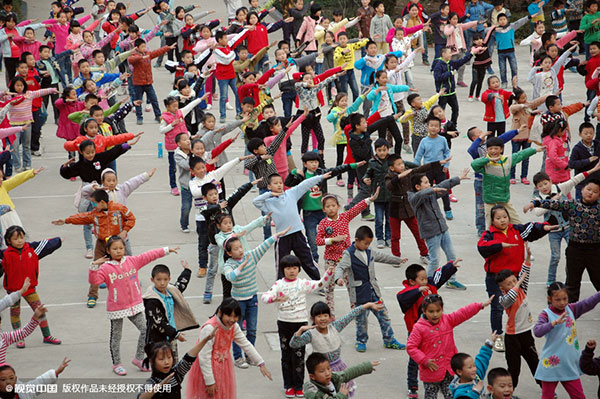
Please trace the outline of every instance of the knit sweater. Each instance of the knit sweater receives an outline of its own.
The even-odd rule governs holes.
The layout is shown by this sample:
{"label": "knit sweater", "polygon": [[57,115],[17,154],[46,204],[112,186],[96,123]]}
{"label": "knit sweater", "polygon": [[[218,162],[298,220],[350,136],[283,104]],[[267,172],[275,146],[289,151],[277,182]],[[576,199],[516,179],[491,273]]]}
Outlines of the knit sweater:
{"label": "knit sweater", "polygon": [[[336,261],[340,260],[345,250],[351,245],[349,227],[350,221],[361,213],[365,209],[369,206],[370,201],[368,198],[357,204],[349,210],[338,215],[336,220],[327,217],[323,218],[319,223],[317,227],[316,244],[319,246],[325,245],[324,259]],[[331,239],[340,235],[346,235],[346,240],[339,242],[333,242]]]}
{"label": "knit sweater", "polygon": [[[232,287],[231,294],[233,298],[239,301],[248,300],[258,293],[257,277],[257,265],[260,260],[275,241],[275,237],[271,236],[256,248],[249,251],[245,251],[242,259],[229,258],[225,263],[223,276],[232,283]],[[238,267],[246,260],[248,260],[247,265],[239,272]]]}
{"label": "knit sweater", "polygon": [[598,203],[590,204],[573,200],[532,200],[533,206],[553,210],[557,210],[567,212],[569,219],[570,226],[569,239],[569,245],[580,246],[597,246],[600,241],[600,212]]}
{"label": "knit sweater", "polygon": [[57,89],[53,88],[49,88],[32,91],[29,90],[23,94],[23,100],[13,103],[8,116],[11,126],[25,125],[34,121],[33,119],[32,110],[33,100],[48,95],[58,93]]}
{"label": "knit sweater", "polygon": [[[430,163],[438,161],[442,161],[450,157],[450,151],[447,140],[445,138],[438,135],[437,137],[428,136],[421,140],[417,151],[414,157],[414,162],[420,165],[422,160],[425,163]],[[449,164],[445,166],[449,168]]]}
{"label": "knit sweater", "polygon": [[373,41],[378,42],[385,43],[385,39],[388,31],[394,27],[394,26],[388,14],[380,15],[375,15],[371,20],[369,32],[371,37]]}

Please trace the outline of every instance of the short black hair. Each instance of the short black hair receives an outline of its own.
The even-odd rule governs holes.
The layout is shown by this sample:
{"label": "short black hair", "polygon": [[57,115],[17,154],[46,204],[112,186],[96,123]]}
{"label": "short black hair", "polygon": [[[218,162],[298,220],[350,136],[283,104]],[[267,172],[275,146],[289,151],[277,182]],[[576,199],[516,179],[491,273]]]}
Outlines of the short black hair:
{"label": "short black hair", "polygon": [[422,184],[422,181],[423,177],[426,177],[426,175],[422,173],[418,173],[420,174],[413,174],[412,173],[410,182],[411,184],[411,189],[414,191],[416,191],[416,186]]}
{"label": "short black hair", "polygon": [[549,108],[555,105],[556,101],[560,101],[560,99],[558,96],[554,95],[550,95],[546,98],[545,103],[546,107]]}
{"label": "short black hair", "polygon": [[420,94],[416,93],[412,93],[407,96],[407,100],[408,104],[412,106],[412,102],[418,97],[420,97]]}
{"label": "short black hair", "polygon": [[402,160],[401,156],[397,154],[390,154],[387,159],[389,168],[390,167],[392,167],[395,162],[399,159]]}
{"label": "short black hair", "polygon": [[441,120],[438,118],[432,115],[429,115],[426,119],[426,124],[427,124],[432,121],[437,121],[440,125],[441,127]]}
{"label": "short black hair", "polygon": [[379,138],[375,141],[374,146],[375,149],[386,146],[389,150],[390,146],[390,145],[388,141],[384,138]]}
{"label": "short black hair", "polygon": [[475,125],[467,130],[467,136],[472,143],[474,140],[473,135],[473,131],[478,128]]}
{"label": "short black hair", "polygon": [[344,31],[340,32],[338,34],[338,40],[340,36],[346,36],[344,37],[348,38],[348,34]]}
{"label": "short black hair", "polygon": [[544,172],[539,172],[534,175],[533,180],[534,186],[536,186],[541,182],[546,180],[551,181],[551,180],[548,174]]}
{"label": "short black hair", "polygon": [[154,278],[157,274],[162,273],[164,273],[170,276],[170,270],[167,265],[161,264],[156,264],[152,269],[151,273],[151,277]]}
{"label": "short black hair", "polygon": [[189,134],[187,132],[183,132],[178,134],[175,136],[175,143],[178,144],[181,140],[182,138],[188,136],[189,138]]}
{"label": "short black hair", "polygon": [[405,273],[406,279],[411,280],[416,280],[417,276],[420,271],[424,271],[425,269],[422,265],[418,264],[410,264],[405,271]]}
{"label": "short black hair", "polygon": [[104,113],[104,110],[98,105],[94,105],[90,107],[89,114],[91,116],[93,116],[95,112],[99,111],[103,113]]}
{"label": "short black hair", "polygon": [[600,187],[600,180],[596,179],[588,179],[585,183],[583,187],[585,187],[590,184],[594,184]]}
{"label": "short black hair", "polygon": [[487,148],[492,147],[499,147],[504,148],[504,144],[503,140],[497,137],[491,137],[486,140]]}
{"label": "short black hair", "polygon": [[254,137],[249,140],[247,146],[248,151],[253,154],[260,146],[265,145],[264,141],[260,138]]}
{"label": "short black hair", "polygon": [[496,379],[500,377],[512,377],[508,370],[504,368],[500,367],[498,367],[491,369],[488,373],[488,383],[489,385],[493,385]]}
{"label": "short black hair", "polygon": [[202,184],[201,190],[202,196],[206,196],[210,191],[215,190],[219,191],[218,190],[217,186],[213,183],[207,183],[203,185]]}
{"label": "short black hair", "polygon": [[372,238],[374,237],[372,229],[368,226],[364,225],[358,228],[355,233],[355,239],[357,239],[361,241],[367,238]]}
{"label": "short black hair", "polygon": [[281,177],[278,173],[274,173],[270,175],[267,178],[267,184],[270,185],[273,179],[277,177],[281,178]]}
{"label": "short black hair", "polygon": [[364,115],[363,115],[359,113],[354,113],[349,116],[349,121],[351,126],[351,130],[354,130],[355,127],[361,123],[362,119],[364,119]]}
{"label": "short black hair", "polygon": [[205,161],[201,158],[196,156],[192,156],[189,160],[190,169],[194,169],[194,168],[197,164],[201,163],[205,164]]}
{"label": "short black hair", "polygon": [[[94,58],[99,54],[103,54],[102,50],[98,49],[97,49],[92,52],[92,58]],[[42,48],[43,47],[48,47],[46,46],[40,46],[40,52]]]}
{"label": "short black hair", "polygon": [[[41,53],[42,51],[42,50],[46,49],[51,50],[49,49],[51,48],[46,45],[40,45],[38,49],[38,52]],[[96,51],[100,51],[101,52],[100,50],[96,50]]]}
{"label": "short black hair", "polygon": [[98,189],[93,192],[90,196],[94,201],[98,203],[103,201],[107,203],[109,202],[109,197],[107,192],[103,189]]}
{"label": "short black hair", "polygon": [[247,104],[252,104],[250,105],[254,106],[256,105],[255,100],[251,97],[244,97],[241,102],[242,105]]}
{"label": "short black hair", "polygon": [[508,278],[515,275],[514,274],[513,271],[512,271],[508,269],[504,269],[502,270],[496,274],[495,279],[496,284],[499,284],[506,280]]}
{"label": "short black hair", "polygon": [[226,35],[225,31],[221,30],[218,30],[215,34],[215,39],[217,42],[222,38],[226,36]]}
{"label": "short black hair", "polygon": [[307,357],[306,362],[306,367],[309,374],[314,374],[315,371],[317,366],[322,363],[327,362],[329,363],[328,357],[324,354],[323,353],[313,352]]}
{"label": "short black hair", "polygon": [[136,47],[138,47],[143,44],[146,44],[146,41],[144,39],[140,38],[139,38],[135,40],[134,45]]}
{"label": "short black hair", "polygon": [[594,129],[594,126],[589,122],[583,122],[579,127],[579,133],[582,133],[583,130],[589,128]]}
{"label": "short black hair", "polygon": [[280,259],[279,266],[280,270],[283,270],[288,267],[296,267],[300,268],[301,266],[301,262],[299,258],[293,255],[290,254],[285,256]]}
{"label": "short black hair", "polygon": [[84,59],[80,59],[77,63],[78,67],[82,67],[80,66],[86,63],[90,63],[89,62],[87,59],[83,58]]}
{"label": "short black hair", "polygon": [[313,151],[307,151],[307,152],[303,154],[301,160],[303,161],[301,162],[316,161],[320,161],[320,156],[316,153]]}
{"label": "short black hair", "polygon": [[497,15],[497,19],[498,19],[502,17],[503,17],[508,19],[508,17],[506,13],[500,13]]}
{"label": "short black hair", "polygon": [[458,370],[462,370],[464,363],[467,359],[471,357],[471,356],[465,353],[461,353],[459,352],[454,355],[451,359],[451,368],[456,374]]}

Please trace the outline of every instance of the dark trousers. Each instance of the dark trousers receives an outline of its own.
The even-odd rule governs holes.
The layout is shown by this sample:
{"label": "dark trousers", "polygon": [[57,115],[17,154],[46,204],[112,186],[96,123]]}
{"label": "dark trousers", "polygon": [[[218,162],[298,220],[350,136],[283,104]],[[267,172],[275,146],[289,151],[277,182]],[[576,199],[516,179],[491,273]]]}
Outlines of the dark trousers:
{"label": "dark trousers", "polygon": [[452,112],[451,117],[451,121],[457,126],[457,122],[459,114],[459,104],[455,93],[449,95],[439,96],[439,105],[445,110],[447,104],[451,106]]}
{"label": "dark trousers", "polygon": [[[174,59],[173,57],[175,56],[175,60],[178,61],[180,59],[178,47],[176,46],[174,49],[170,49],[167,54],[167,56],[168,60],[173,61]],[[179,38],[175,37],[171,36],[172,37],[166,37],[165,39],[166,45],[172,45],[173,43],[177,43],[178,39]]]}
{"label": "dark trousers", "polygon": [[[409,360],[407,370],[407,380],[408,390],[413,390],[417,391],[419,386],[419,382],[418,377],[419,367],[417,363],[409,356]],[[410,331],[408,334],[407,341],[410,336]]]}
{"label": "dark trousers", "polygon": [[[446,176],[444,172],[439,168],[437,168],[426,173],[426,174],[431,184],[438,184],[445,180],[446,180]],[[443,195],[442,198],[444,209],[444,211],[450,211],[451,209],[450,203],[449,196],[448,192],[446,190],[446,194]]]}
{"label": "dark trousers", "polygon": [[6,87],[8,87],[11,80],[15,77],[16,73],[17,64],[19,60],[19,58],[15,57],[4,57],[5,75]]}
{"label": "dark trousers", "polygon": [[11,151],[7,150],[0,153],[0,171],[2,171],[4,177],[10,177],[12,174],[12,166],[10,161],[11,159]]}
{"label": "dark trousers", "polygon": [[296,41],[291,41],[290,38],[292,38],[293,30],[293,22],[285,22],[282,28],[283,32],[283,40],[287,41],[290,45]]}
{"label": "dark trousers", "polygon": [[30,148],[31,152],[38,151],[40,150],[40,139],[42,126],[41,113],[41,109],[37,109],[39,110],[32,111],[33,120],[34,120],[31,126],[31,139]]}
{"label": "dark trousers", "polygon": [[305,120],[301,124],[301,134],[302,138],[301,145],[301,153],[304,154],[308,149],[308,145],[309,139],[311,135],[311,130],[315,135],[317,140],[318,146],[318,150],[321,154],[324,150],[325,141],[322,128],[320,124],[321,115],[320,111],[317,107],[317,109],[310,111],[308,115]]}
{"label": "dark trousers", "polygon": [[506,124],[505,120],[501,122],[487,122],[487,130],[491,132],[491,134],[489,137],[499,136],[505,132]]}
{"label": "dark trousers", "polygon": [[232,283],[228,280],[226,278],[223,274],[220,274],[222,285],[223,294],[223,298],[227,298],[231,297]]}
{"label": "dark trousers", "polygon": [[277,324],[281,351],[281,365],[284,384],[284,389],[292,388],[297,391],[303,389],[305,346],[295,349],[290,347],[289,344],[295,332],[301,327],[308,323],[294,323],[277,320]]}
{"label": "dark trousers", "polygon": [[[50,98],[53,101],[51,101],[53,112],[54,120],[55,124],[58,124],[59,114],[59,113],[57,109],[54,104],[55,104],[59,97],[59,96],[60,95],[57,93],[49,95],[42,97],[42,99],[43,103],[48,113],[49,113]],[[55,84],[51,84],[48,88],[52,87],[57,89],[58,91],[59,87],[58,83]]]}
{"label": "dark trousers", "polygon": [[[356,169],[356,174],[359,187],[358,186],[358,191],[357,195],[353,197],[352,201],[343,208],[346,210],[348,210],[363,200],[371,196],[370,186],[366,185],[363,181],[364,176],[366,171],[366,167],[360,167]],[[370,214],[369,207],[367,207],[362,213],[363,216]]]}
{"label": "dark trousers", "polygon": [[175,188],[177,187],[176,176],[176,165],[174,157],[174,151],[167,151],[168,157],[168,166],[169,182],[171,189]]}
{"label": "dark trousers", "polygon": [[282,93],[282,97],[281,97],[283,105],[284,115],[285,118],[290,118],[291,116],[293,103],[294,103],[297,94],[294,89],[294,91],[285,91]]}
{"label": "dark trousers", "polygon": [[472,67],[472,80],[469,91],[469,97],[472,97],[475,93],[475,97],[479,98],[481,91],[486,71],[485,68],[480,68]]}
{"label": "dark trousers", "polygon": [[[571,31],[575,31],[580,29],[579,27],[581,23],[581,19],[569,19],[568,22],[568,30]],[[585,47],[584,40],[584,33],[578,33],[575,39],[573,39],[579,41],[579,49],[580,53]]]}
{"label": "dark trousers", "polygon": [[502,294],[495,280],[496,274],[487,272],[486,275],[485,285],[486,283],[486,289],[488,296],[495,295],[492,301],[490,308],[490,312],[491,330],[497,332],[497,334],[501,335],[503,331],[503,325],[502,321],[503,313],[503,309],[499,302],[499,298]]}
{"label": "dark trousers", "polygon": [[590,279],[596,291],[600,291],[600,249],[597,244],[586,246],[577,245],[576,243],[570,242],[566,250],[566,286],[569,299],[571,303],[579,301],[582,276],[584,271],[587,270]]}
{"label": "dark trousers", "polygon": [[279,269],[279,262],[282,257],[289,254],[293,251],[295,256],[299,258],[302,268],[311,280],[320,280],[320,274],[317,265],[313,259],[309,245],[304,235],[301,231],[298,231],[279,238],[275,243],[275,250],[277,270],[277,279],[280,279],[284,277],[283,269]]}
{"label": "dark trousers", "polygon": [[385,121],[382,128],[378,129],[379,138],[386,139],[388,131],[393,136],[394,146],[394,153],[400,156],[402,148],[403,138],[396,122],[393,118],[384,118],[383,121]]}
{"label": "dark trousers", "polygon": [[[152,84],[148,85],[134,85],[133,87],[135,96],[134,100],[142,100],[145,92],[147,98],[152,106],[154,112],[155,118],[160,118],[161,113],[156,94]],[[138,121],[143,120],[143,116],[142,109],[141,105],[136,107],[136,116]]]}
{"label": "dark trousers", "polygon": [[207,269],[208,257],[208,247],[209,243],[208,232],[208,227],[206,221],[200,221],[196,220],[196,231],[198,235],[198,262],[199,268]]}
{"label": "dark trousers", "polygon": [[[513,385],[516,388],[518,384],[521,367],[521,356],[525,360],[532,374],[535,375],[536,369],[539,361],[534,339],[530,330],[517,334],[505,334],[504,343],[505,341],[505,355],[509,372],[511,374]],[[535,381],[540,385],[540,381]]]}

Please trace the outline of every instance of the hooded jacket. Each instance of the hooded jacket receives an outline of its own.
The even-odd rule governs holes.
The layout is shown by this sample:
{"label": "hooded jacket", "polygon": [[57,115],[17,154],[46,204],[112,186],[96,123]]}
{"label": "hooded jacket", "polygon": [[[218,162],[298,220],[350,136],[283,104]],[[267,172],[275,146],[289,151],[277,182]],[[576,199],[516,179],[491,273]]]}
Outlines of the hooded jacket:
{"label": "hooded jacket", "polygon": [[458,60],[453,60],[445,61],[441,58],[436,58],[433,62],[431,68],[433,71],[436,89],[438,93],[443,86],[446,90],[446,93],[441,97],[455,94],[456,88],[455,80],[452,71],[457,70],[471,59],[472,55],[469,51],[465,56]]}

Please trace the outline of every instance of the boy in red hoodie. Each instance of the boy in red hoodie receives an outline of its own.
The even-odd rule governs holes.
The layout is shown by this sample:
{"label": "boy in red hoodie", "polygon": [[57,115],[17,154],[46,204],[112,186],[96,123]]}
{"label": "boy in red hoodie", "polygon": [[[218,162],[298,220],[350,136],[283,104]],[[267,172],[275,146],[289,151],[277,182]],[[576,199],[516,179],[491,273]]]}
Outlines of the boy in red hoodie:
{"label": "boy in red hoodie", "polygon": [[217,64],[216,69],[215,76],[218,82],[220,95],[219,100],[220,123],[224,123],[226,116],[226,107],[228,86],[234,92],[236,103],[236,108],[237,114],[241,114],[242,110],[236,86],[236,77],[233,62],[235,59],[235,54],[234,50],[244,39],[248,32],[245,28],[244,30],[228,41],[227,34],[223,31],[219,31],[215,34],[215,38],[217,45],[213,53]]}

